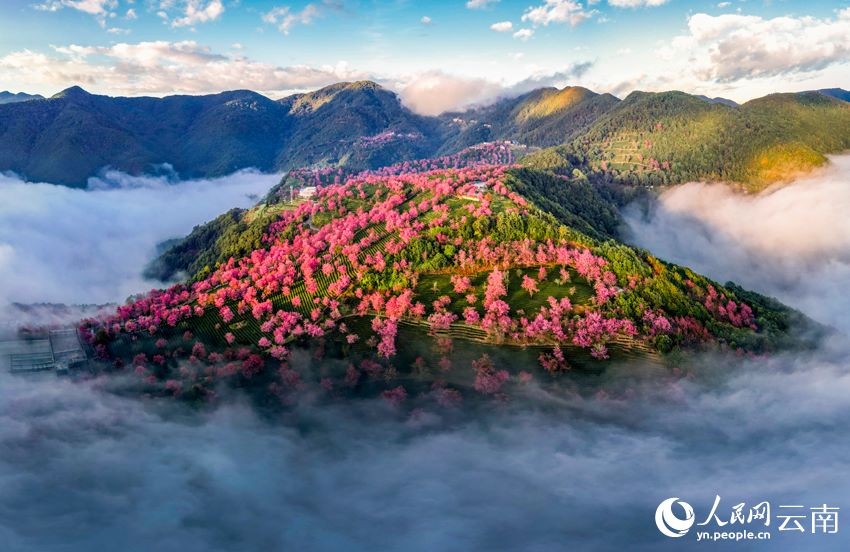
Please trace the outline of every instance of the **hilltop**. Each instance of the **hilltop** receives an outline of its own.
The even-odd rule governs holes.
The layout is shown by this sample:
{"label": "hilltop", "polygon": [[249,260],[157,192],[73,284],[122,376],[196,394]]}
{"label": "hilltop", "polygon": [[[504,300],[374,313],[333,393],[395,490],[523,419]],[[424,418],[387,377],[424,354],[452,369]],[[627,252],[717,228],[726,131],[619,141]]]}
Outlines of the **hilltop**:
{"label": "hilltop", "polygon": [[248,167],[271,172],[303,167],[343,168],[350,172],[457,153],[476,144],[505,140],[543,151],[528,160],[529,165],[571,176],[576,169],[594,182],[650,186],[694,180],[725,179],[756,189],[826,163],[825,155],[850,148],[850,106],[840,88],[800,94],[775,94],[739,105],[722,98],[707,98],[674,91],[657,93],[635,92],[623,100],[580,87],[544,88],[468,111],[431,117],[417,115],[404,106],[396,94],[370,81],[334,84],[316,91],[275,100],[247,90],[204,96],[171,96],[163,98],[116,98],[91,94],[76,86],[51,97],[0,105],[0,171],[11,170],[30,180],[85,187],[88,178],[109,167],[133,174],[152,173],[166,163],[183,178],[220,176]]}
{"label": "hilltop", "polygon": [[[471,390],[488,396],[533,377],[557,378],[558,374],[575,368],[598,369],[611,360],[630,358],[658,364],[685,351],[714,348],[746,354],[763,354],[794,344],[791,328],[806,323],[802,316],[768,299],[729,284],[725,286],[607,237],[615,214],[590,185],[515,166],[478,163],[468,167],[434,168],[427,162],[420,166],[359,173],[319,188],[314,198],[279,202],[270,197],[238,220],[260,231],[259,244],[246,253],[203,268],[183,284],[132,299],[107,320],[87,321],[82,332],[104,366],[119,368],[131,363],[144,390],[190,397],[208,396],[221,382],[264,386],[282,397],[308,384],[349,393],[380,392],[392,402],[420,392],[443,398]],[[513,373],[494,367],[490,359],[506,346],[534,359],[539,368]],[[344,361],[324,363],[321,374],[298,373],[288,361],[304,349]],[[453,366],[452,347],[476,352],[472,366]],[[563,195],[547,204],[553,189]],[[201,256],[214,238],[194,252]]]}

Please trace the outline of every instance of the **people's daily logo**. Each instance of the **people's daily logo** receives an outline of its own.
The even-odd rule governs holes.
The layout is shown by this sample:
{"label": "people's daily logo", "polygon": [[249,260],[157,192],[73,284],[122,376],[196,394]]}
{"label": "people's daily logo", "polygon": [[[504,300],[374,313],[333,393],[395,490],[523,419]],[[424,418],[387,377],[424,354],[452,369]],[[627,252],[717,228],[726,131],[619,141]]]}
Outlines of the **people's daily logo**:
{"label": "people's daily logo", "polygon": [[658,506],[655,513],[655,522],[659,531],[665,536],[671,538],[680,538],[686,536],[693,527],[695,537],[698,542],[708,541],[745,540],[771,540],[774,528],[777,533],[792,533],[833,535],[839,532],[839,507],[824,504],[811,507],[794,503],[774,506],[767,500],[751,504],[740,502],[730,506],[724,506],[720,496],[716,495],[713,504],[701,522],[697,521],[698,517],[690,503],[675,497],[664,499]]}
{"label": "people's daily logo", "polygon": [[[661,533],[672,538],[684,537],[695,522],[695,514],[693,508],[687,502],[681,501],[676,497],[665,499],[660,503],[656,511],[655,518],[656,524]],[[674,511],[674,506],[680,507],[681,515],[677,515]]]}

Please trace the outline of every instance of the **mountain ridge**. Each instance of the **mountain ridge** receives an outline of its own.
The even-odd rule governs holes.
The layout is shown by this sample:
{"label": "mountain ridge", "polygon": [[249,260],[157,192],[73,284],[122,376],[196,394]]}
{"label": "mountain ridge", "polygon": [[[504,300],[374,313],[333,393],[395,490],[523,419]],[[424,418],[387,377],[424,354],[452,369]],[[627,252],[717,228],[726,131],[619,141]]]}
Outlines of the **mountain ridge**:
{"label": "mountain ridge", "polygon": [[[825,155],[850,147],[850,127],[839,89],[805,93],[773,94],[734,106],[721,98],[710,99],[681,92],[632,92],[622,100],[581,87],[541,88],[482,107],[432,117],[415,114],[403,104],[398,95],[369,80],[340,83],[275,100],[246,89],[201,96],[184,95],[124,98],[91,94],[75,85],[50,98],[0,105],[0,169],[17,173],[26,179],[80,187],[107,166],[132,174],[148,173],[166,162],[183,178],[221,176],[249,166],[264,171],[283,171],[304,166],[344,166],[356,170],[371,169],[403,161],[452,154],[479,143],[509,140],[544,150],[547,165],[568,175],[577,169],[592,179],[654,185],[697,179],[722,178],[758,187],[782,178],[783,173],[808,170],[826,161]],[[631,137],[650,134],[649,124],[665,124],[676,132],[656,132],[652,141],[665,147],[633,147],[635,155],[611,155],[609,140],[629,141]],[[823,122],[835,136],[831,138],[816,127]],[[698,140],[682,140],[680,136],[697,136]]]}
{"label": "mountain ridge", "polygon": [[44,99],[44,97],[37,94],[33,95],[22,92],[18,93],[14,93],[7,91],[0,91],[0,104],[16,103],[19,102],[35,100],[40,99]]}

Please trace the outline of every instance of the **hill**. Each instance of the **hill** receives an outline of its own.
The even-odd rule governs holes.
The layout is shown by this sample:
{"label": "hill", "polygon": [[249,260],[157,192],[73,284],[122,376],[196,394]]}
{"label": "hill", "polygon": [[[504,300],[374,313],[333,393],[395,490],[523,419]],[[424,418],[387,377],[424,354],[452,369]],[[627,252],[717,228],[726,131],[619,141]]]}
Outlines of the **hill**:
{"label": "hill", "polygon": [[840,88],[831,88],[829,89],[823,89],[815,91],[816,92],[828,96],[841,100],[845,101],[850,102],[850,91],[845,90]]}
{"label": "hill", "polygon": [[748,102],[738,107],[706,102],[697,97],[680,92],[647,93],[635,92],[591,125],[586,131],[569,143],[531,155],[525,161],[529,166],[553,170],[567,176],[577,169],[591,180],[624,184],[655,186],[695,180],[719,180],[737,182],[751,189],[757,189],[810,170],[827,162],[825,155],[850,148],[850,104],[818,93],[790,94],[774,94]]}
{"label": "hill", "polygon": [[704,95],[696,95],[696,97],[701,99],[709,103],[717,103],[726,105],[732,107],[737,107],[739,104],[736,102],[727,98],[717,97],[712,98]]}
{"label": "hill", "polygon": [[0,91],[0,104],[14,103],[38,99],[43,99],[43,96],[37,95],[32,95],[24,93],[12,93],[8,91]]}
{"label": "hill", "polygon": [[[234,209],[204,224],[196,226],[188,236],[170,242],[164,250],[145,270],[146,277],[167,282],[179,274],[187,275],[193,281],[207,275],[216,267],[230,259],[243,257],[261,246],[266,227],[280,216],[281,211],[289,208],[292,191],[308,186],[320,187],[335,184],[352,177],[362,177],[367,174],[383,178],[417,171],[459,168],[474,164],[510,165],[515,158],[509,143],[489,143],[484,147],[477,146],[454,155],[410,163],[397,164],[367,173],[340,169],[305,169],[289,171],[258,205],[251,209]],[[617,237],[622,222],[614,202],[600,195],[600,191],[585,180],[564,187],[564,180],[542,172],[521,171],[524,179],[516,182],[522,193],[547,209],[561,222],[580,230],[589,236],[603,240]]]}
{"label": "hill", "polygon": [[545,147],[565,143],[581,133],[598,118],[618,104],[620,100],[609,94],[597,94],[583,87],[565,87],[564,89],[548,88],[538,89],[515,98],[503,99],[489,106],[460,113],[450,113],[440,117],[448,128],[447,134],[448,138],[441,149],[442,153],[451,153],[480,142],[500,140],[511,140],[530,145]]}
{"label": "hill", "polygon": [[267,172],[315,163],[348,163],[362,169],[426,155],[433,148],[434,122],[419,117],[402,106],[395,95],[370,83],[341,83],[310,94],[289,97],[277,102],[250,91],[236,91],[206,96],[173,96],[162,98],[115,98],[90,94],[75,86],[47,99],[0,106],[0,170],[12,170],[31,180],[41,180],[73,186],[84,186],[88,178],[108,166],[133,174],[147,173],[166,162],[183,177],[213,177],[251,166]]}
{"label": "hill", "polygon": [[[413,170],[396,174],[368,171],[320,188],[313,199],[260,204],[258,213],[275,205],[275,214],[255,224],[263,230],[260,245],[243,256],[231,258],[174,287],[132,299],[108,319],[87,321],[82,329],[86,340],[96,351],[104,369],[131,364],[146,392],[208,397],[221,382],[264,387],[279,395],[296,391],[306,381],[337,392],[382,392],[390,401],[417,393],[458,395],[464,390],[495,395],[506,385],[525,381],[533,374],[496,371],[488,359],[507,346],[537,360],[537,377],[551,378],[571,368],[599,369],[607,360],[636,359],[660,364],[687,350],[718,347],[744,353],[764,353],[793,344],[790,328],[805,323],[802,316],[761,296],[714,282],[682,267],[666,263],[643,251],[603,237],[610,223],[604,200],[591,189],[551,174],[501,165],[476,164],[468,167]],[[305,348],[342,361],[322,363],[320,373],[297,373],[286,361]],[[576,188],[574,201],[559,201],[560,211],[549,212],[544,200],[555,187]],[[456,342],[477,356],[471,367],[453,367],[447,352]],[[247,218],[241,218],[250,227],[260,218]],[[589,197],[597,207],[584,205]]]}
{"label": "hill", "polygon": [[395,94],[372,82],[363,81],[332,85],[311,93],[295,95],[279,100],[292,124],[291,132],[287,134],[287,145],[274,160],[276,169],[287,169],[312,165],[340,165],[356,169],[376,168],[405,160],[431,156],[441,143],[439,123],[433,119],[416,115],[403,106]]}
{"label": "hill", "polygon": [[395,94],[372,82],[338,83],[310,93],[294,95],[275,101],[250,91],[236,91],[207,96],[173,96],[162,98],[115,98],[90,94],[75,86],[51,98],[0,105],[0,170],[11,170],[27,178],[81,187],[106,166],[133,174],[152,173],[166,163],[183,177],[216,177],[250,166],[266,172],[305,167],[343,167],[350,172],[392,165],[397,162],[455,154],[477,144],[505,140],[531,148],[547,148],[528,160],[529,165],[572,176],[576,170],[592,181],[650,186],[705,179],[730,179],[754,190],[826,163],[825,155],[850,148],[850,104],[840,99],[841,89],[797,94],[774,94],[738,106],[721,98],[706,98],[678,92],[632,93],[623,101],[579,87],[544,88],[465,112],[432,117],[419,116],[405,107]]}

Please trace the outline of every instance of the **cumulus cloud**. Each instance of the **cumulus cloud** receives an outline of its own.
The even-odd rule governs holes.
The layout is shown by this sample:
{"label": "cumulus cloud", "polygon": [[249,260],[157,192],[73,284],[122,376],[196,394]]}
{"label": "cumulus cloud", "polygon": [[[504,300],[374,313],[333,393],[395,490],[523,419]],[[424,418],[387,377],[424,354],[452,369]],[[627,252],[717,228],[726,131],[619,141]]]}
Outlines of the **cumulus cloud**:
{"label": "cumulus cloud", "polygon": [[150,41],[135,43],[119,43],[108,46],[54,46],[51,54],[25,50],[10,53],[0,58],[0,82],[25,82],[34,87],[62,88],[74,84],[81,84],[95,92],[129,95],[163,95],[173,93],[215,93],[223,90],[248,88],[272,95],[279,95],[290,91],[314,88],[343,80],[355,80],[369,77],[365,73],[349,69],[343,62],[334,66],[313,67],[304,65],[283,67],[251,60],[237,53],[228,55],[217,54],[208,47],[193,41]]}
{"label": "cumulus cloud", "polygon": [[510,32],[513,28],[513,23],[510,21],[501,21],[503,22],[498,22],[491,25],[489,29],[499,32]]}
{"label": "cumulus cloud", "polygon": [[217,20],[223,14],[225,10],[224,6],[221,0],[184,0],[182,7],[182,15],[174,19],[171,23],[172,27],[192,26],[201,23],[205,23]]}
{"label": "cumulus cloud", "polygon": [[589,62],[580,62],[572,65],[559,72],[534,74],[523,80],[512,83],[500,83],[481,78],[463,77],[439,71],[428,72],[414,76],[395,85],[403,102],[419,114],[434,115],[449,111],[458,110],[476,105],[485,105],[501,98],[515,96],[545,86],[561,86],[573,79],[579,78],[593,65]]}
{"label": "cumulus cloud", "polygon": [[665,4],[669,0],[608,0],[609,5],[616,7],[624,8],[655,7]]}
{"label": "cumulus cloud", "polygon": [[534,34],[534,30],[527,28],[522,28],[513,33],[513,37],[520,40],[525,41],[529,40]]}
{"label": "cumulus cloud", "polygon": [[248,207],[277,182],[278,176],[245,171],[221,179],[171,182],[166,177],[130,177],[113,171],[90,181],[93,190],[72,189],[49,184],[25,183],[10,175],[0,176],[0,282],[0,306],[11,302],[98,303],[122,301],[129,295],[158,287],[156,283],[144,280],[140,273],[154,255],[157,244],[165,240],[186,235],[195,225],[213,218],[233,207]]}
{"label": "cumulus cloud", "polygon": [[714,16],[703,13],[692,15],[688,21],[689,34],[676,37],[671,43],[659,49],[659,56],[668,60],[687,58],[694,74],[701,79],[725,83],[741,80],[811,72],[823,69],[831,65],[845,63],[850,59],[850,8],[843,8],[831,18],[781,16],[767,19],[760,16],[729,14]]}
{"label": "cumulus cloud", "polygon": [[40,11],[57,11],[63,8],[68,8],[77,10],[87,14],[101,16],[107,14],[112,10],[116,8],[118,4],[117,0],[51,0],[38,4],[34,4],[34,8]]}
{"label": "cumulus cloud", "polygon": [[431,17],[427,16],[422,16],[420,20],[420,23],[424,25],[429,25],[433,22],[432,21]]}
{"label": "cumulus cloud", "polygon": [[534,7],[529,7],[522,16],[522,21],[528,22],[535,25],[541,25],[546,26],[551,23],[568,24],[574,27],[595,15],[595,10],[588,10],[579,2],[572,0],[545,0],[544,4]]}
{"label": "cumulus cloud", "polygon": [[117,16],[115,11],[118,7],[118,0],[48,0],[46,1],[32,5],[38,11],[56,12],[66,8],[76,10],[93,16],[101,27],[106,28],[108,19]]}
{"label": "cumulus cloud", "polygon": [[418,113],[428,115],[436,115],[446,111],[456,109],[473,104],[486,98],[494,97],[502,89],[499,84],[480,78],[469,78],[452,75],[439,71],[433,71],[415,76],[410,82],[403,84],[399,92],[402,101],[410,108]]}
{"label": "cumulus cloud", "polygon": [[499,0],[468,0],[466,3],[466,7],[469,9],[485,9],[491,6],[491,5],[499,2]]}
{"label": "cumulus cloud", "polygon": [[266,23],[276,26],[281,33],[287,36],[296,25],[307,25],[312,23],[315,19],[321,15],[319,7],[314,4],[307,4],[301,11],[294,11],[288,6],[275,7],[268,12],[262,15],[262,20]]}
{"label": "cumulus cloud", "polygon": [[789,185],[754,196],[739,195],[723,184],[690,183],[665,192],[656,206],[645,216],[636,209],[629,211],[627,219],[632,227],[634,240],[663,258],[690,266],[721,281],[732,280],[747,288],[763,292],[799,309],[819,321],[850,333],[850,297],[846,292],[850,283],[850,190],[850,156],[834,157],[831,168],[810,177],[801,178]]}

